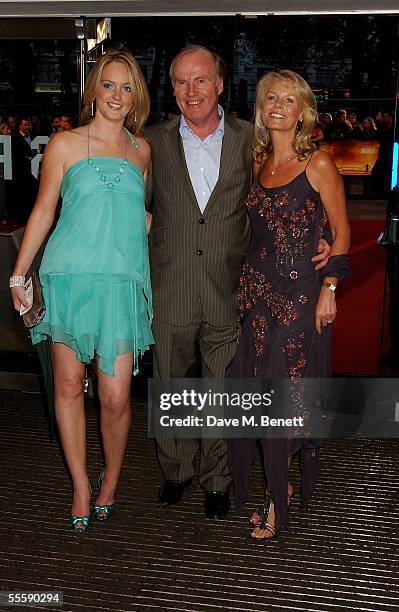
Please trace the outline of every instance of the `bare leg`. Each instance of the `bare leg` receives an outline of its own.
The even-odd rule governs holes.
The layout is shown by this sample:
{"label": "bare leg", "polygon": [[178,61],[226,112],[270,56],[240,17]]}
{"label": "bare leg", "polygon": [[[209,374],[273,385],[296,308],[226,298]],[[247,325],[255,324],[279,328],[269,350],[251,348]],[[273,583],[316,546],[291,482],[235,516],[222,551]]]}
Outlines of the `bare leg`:
{"label": "bare leg", "polygon": [[54,373],[55,397],[55,414],[65,457],[72,479],[74,493],[71,514],[77,516],[84,516],[90,513],[90,499],[89,482],[86,467],[86,426],[84,408],[84,390],[85,364],[78,361],[74,350],[62,343],[53,343],[51,347]]}
{"label": "bare leg", "polygon": [[108,505],[113,503],[125,454],[131,422],[131,401],[130,394],[133,365],[133,357],[132,352],[116,357],[114,376],[110,376],[98,369],[98,387],[101,406],[101,426],[106,468],[100,493],[96,501],[97,505]]}

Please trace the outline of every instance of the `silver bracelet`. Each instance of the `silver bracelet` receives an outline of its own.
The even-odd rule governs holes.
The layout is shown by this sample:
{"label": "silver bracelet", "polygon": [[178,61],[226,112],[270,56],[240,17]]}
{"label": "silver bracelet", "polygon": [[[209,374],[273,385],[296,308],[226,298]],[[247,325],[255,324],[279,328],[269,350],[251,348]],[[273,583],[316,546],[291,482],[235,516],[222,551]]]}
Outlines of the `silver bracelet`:
{"label": "silver bracelet", "polygon": [[9,280],[9,286],[10,288],[15,287],[24,287],[25,285],[25,276],[11,276]]}

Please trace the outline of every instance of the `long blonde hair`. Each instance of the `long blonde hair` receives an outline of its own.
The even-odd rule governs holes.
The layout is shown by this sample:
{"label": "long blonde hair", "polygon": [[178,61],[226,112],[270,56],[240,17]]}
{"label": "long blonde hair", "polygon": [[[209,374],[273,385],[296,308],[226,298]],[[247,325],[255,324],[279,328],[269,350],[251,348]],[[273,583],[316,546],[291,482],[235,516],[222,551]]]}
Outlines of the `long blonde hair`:
{"label": "long blonde hair", "polygon": [[257,85],[255,108],[255,123],[253,143],[253,156],[256,162],[260,163],[264,157],[272,151],[272,142],[269,130],[263,125],[262,118],[262,110],[266,93],[269,90],[271,81],[277,78],[282,82],[292,81],[292,82],[302,110],[303,118],[301,125],[298,124],[297,133],[293,146],[298,155],[298,159],[302,160],[306,158],[316,147],[311,139],[313,130],[317,117],[317,106],[315,98],[311,89],[307,82],[298,74],[290,70],[283,69],[277,72],[270,72],[265,74],[260,80]]}
{"label": "long blonde hair", "polygon": [[109,49],[99,58],[90,71],[86,80],[81,115],[79,125],[82,126],[87,125],[93,120],[92,111],[92,105],[95,100],[100,84],[103,69],[110,63],[116,61],[122,63],[127,69],[133,102],[133,105],[125,119],[124,125],[131,132],[138,135],[146,123],[149,114],[150,106],[150,100],[147,85],[141,70],[136,60],[130,51],[126,49]]}

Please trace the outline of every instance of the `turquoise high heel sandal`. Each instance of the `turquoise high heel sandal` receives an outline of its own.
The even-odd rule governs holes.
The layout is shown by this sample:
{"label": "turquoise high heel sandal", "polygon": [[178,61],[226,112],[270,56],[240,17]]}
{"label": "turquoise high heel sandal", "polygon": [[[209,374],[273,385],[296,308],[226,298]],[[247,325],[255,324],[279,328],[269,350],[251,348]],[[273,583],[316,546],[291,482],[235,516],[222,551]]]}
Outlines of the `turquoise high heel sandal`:
{"label": "turquoise high heel sandal", "polygon": [[[116,509],[116,503],[101,505],[95,504],[93,510],[95,519],[103,522],[110,519]],[[104,475],[105,469],[103,469],[98,477],[97,483],[99,491],[100,491]]]}
{"label": "turquoise high heel sandal", "polygon": [[71,515],[69,518],[70,525],[71,525],[75,532],[80,533],[86,532],[89,527],[92,520],[91,514],[83,516],[77,516]]}
{"label": "turquoise high heel sandal", "polygon": [[[80,516],[70,515],[69,522],[72,527],[76,533],[81,533],[86,532],[90,525],[92,520],[91,511],[88,515]],[[90,484],[89,486],[90,490],[90,494],[92,494],[92,488]]]}

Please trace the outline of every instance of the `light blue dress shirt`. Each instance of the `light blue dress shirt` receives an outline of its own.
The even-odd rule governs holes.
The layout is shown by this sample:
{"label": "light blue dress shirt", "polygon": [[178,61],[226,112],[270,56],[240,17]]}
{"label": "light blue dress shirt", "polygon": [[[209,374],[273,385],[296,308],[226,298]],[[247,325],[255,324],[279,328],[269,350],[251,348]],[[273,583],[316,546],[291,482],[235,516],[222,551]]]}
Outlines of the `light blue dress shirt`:
{"label": "light blue dress shirt", "polygon": [[219,173],[222,144],[224,132],[224,112],[221,106],[218,106],[218,112],[221,117],[219,124],[214,132],[202,140],[195,134],[188,125],[183,115],[181,115],[179,131],[182,139],[185,157],[192,186],[201,212],[203,213],[218,179]]}

